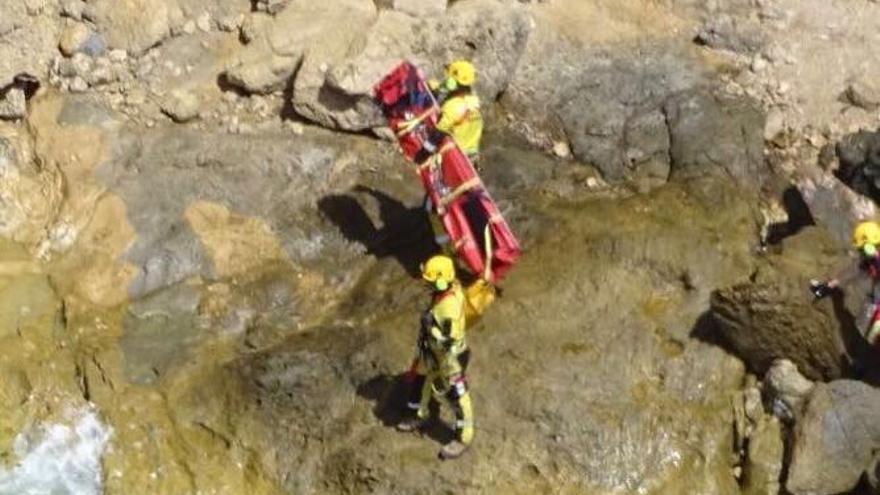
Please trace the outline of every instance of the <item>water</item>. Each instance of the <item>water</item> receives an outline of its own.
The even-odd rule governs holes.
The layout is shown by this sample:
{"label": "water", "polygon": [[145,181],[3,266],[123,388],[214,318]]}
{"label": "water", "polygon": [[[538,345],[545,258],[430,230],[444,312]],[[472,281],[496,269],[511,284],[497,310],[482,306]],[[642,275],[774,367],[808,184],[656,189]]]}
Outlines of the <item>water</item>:
{"label": "water", "polygon": [[113,430],[103,424],[95,411],[90,407],[70,412],[69,419],[72,425],[57,423],[42,424],[17,436],[13,445],[19,462],[10,469],[0,469],[0,495],[98,495],[102,493],[101,457]]}

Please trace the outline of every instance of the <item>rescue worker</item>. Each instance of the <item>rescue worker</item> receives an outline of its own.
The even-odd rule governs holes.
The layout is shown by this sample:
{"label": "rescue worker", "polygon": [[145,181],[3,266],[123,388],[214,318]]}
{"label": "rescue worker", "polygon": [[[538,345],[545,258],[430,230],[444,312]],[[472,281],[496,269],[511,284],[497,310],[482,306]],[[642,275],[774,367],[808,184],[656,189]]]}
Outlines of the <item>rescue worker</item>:
{"label": "rescue worker", "polygon": [[472,89],[476,79],[476,69],[471,62],[464,60],[456,60],[448,64],[445,69],[445,78],[441,84],[433,80],[429,85],[441,105],[440,116],[435,130],[425,141],[422,148],[415,156],[415,163],[423,163],[436,152],[445,135],[450,135],[473,163],[478,159],[483,128],[483,122],[479,99]]}
{"label": "rescue worker", "polygon": [[[414,155],[414,163],[423,164],[435,153],[446,135],[450,136],[475,167],[478,167],[480,146],[483,129],[483,122],[479,99],[472,89],[476,79],[476,69],[471,62],[464,60],[456,60],[448,64],[445,69],[445,78],[442,83],[435,80],[429,81],[429,86],[441,106],[440,116],[435,129],[427,136],[422,148]],[[441,219],[430,199],[426,197],[425,207],[436,242],[446,254],[452,254],[453,250]]]}
{"label": "rescue worker", "polygon": [[422,315],[416,354],[411,367],[407,374],[409,383],[418,383],[417,401],[410,400],[409,406],[415,414],[397,426],[398,430],[408,432],[421,430],[428,420],[431,397],[445,397],[455,413],[455,428],[456,438],[442,447],[438,455],[443,459],[456,458],[465,452],[470,445],[474,434],[472,406],[465,375],[470,355],[465,340],[465,297],[459,282],[456,278],[453,260],[445,255],[437,255],[430,258],[422,267],[422,279],[432,287],[432,304]]}
{"label": "rescue worker", "polygon": [[826,282],[811,281],[811,290],[817,299],[824,298],[834,290],[840,289],[853,281],[863,273],[870,278],[872,285],[864,315],[859,322],[859,326],[869,344],[880,346],[880,301],[880,224],[873,221],[866,221],[858,224],[853,231],[852,245],[858,254],[859,261]]}

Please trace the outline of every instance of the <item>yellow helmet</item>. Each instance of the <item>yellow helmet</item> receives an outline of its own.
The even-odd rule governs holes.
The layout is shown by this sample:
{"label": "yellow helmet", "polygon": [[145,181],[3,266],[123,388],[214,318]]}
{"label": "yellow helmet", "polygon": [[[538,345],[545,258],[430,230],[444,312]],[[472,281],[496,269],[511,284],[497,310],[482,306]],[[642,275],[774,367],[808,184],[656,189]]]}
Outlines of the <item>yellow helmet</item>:
{"label": "yellow helmet", "polygon": [[464,60],[457,60],[449,63],[446,67],[446,77],[454,80],[458,85],[465,86],[472,86],[476,79],[476,70],[474,66],[471,62]]}
{"label": "yellow helmet", "polygon": [[863,248],[867,243],[876,246],[880,245],[880,226],[878,223],[871,221],[866,221],[858,224],[853,231],[853,246],[859,249]]}
{"label": "yellow helmet", "polygon": [[426,281],[432,283],[440,291],[446,290],[455,278],[455,273],[454,262],[450,257],[443,255],[434,255],[422,265],[422,278]]}

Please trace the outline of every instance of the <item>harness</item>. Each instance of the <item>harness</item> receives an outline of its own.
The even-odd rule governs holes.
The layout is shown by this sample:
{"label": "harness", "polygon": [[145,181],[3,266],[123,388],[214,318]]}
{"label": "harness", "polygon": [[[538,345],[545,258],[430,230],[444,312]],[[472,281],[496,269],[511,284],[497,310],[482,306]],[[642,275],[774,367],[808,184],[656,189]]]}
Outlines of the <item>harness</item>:
{"label": "harness", "polygon": [[860,264],[861,269],[868,274],[872,281],[876,282],[880,277],[880,256],[874,256],[874,257],[863,259]]}

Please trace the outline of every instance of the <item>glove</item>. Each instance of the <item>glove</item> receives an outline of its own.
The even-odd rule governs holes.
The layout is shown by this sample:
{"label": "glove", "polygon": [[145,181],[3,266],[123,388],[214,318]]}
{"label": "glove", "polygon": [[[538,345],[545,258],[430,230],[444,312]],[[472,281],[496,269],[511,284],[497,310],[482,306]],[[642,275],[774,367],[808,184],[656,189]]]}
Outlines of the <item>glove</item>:
{"label": "glove", "polygon": [[424,148],[420,148],[418,152],[415,154],[413,159],[414,163],[420,165],[430,159],[433,154]]}
{"label": "glove", "polygon": [[810,280],[810,290],[813,295],[817,300],[822,299],[828,296],[833,290],[826,282],[822,282],[817,280]]}

